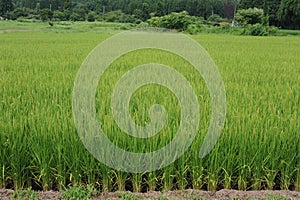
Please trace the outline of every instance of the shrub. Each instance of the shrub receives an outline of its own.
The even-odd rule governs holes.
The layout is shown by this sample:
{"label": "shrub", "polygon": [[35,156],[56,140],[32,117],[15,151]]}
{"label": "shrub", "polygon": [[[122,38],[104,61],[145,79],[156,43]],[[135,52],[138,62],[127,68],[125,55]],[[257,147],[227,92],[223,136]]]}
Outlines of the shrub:
{"label": "shrub", "polygon": [[185,32],[194,35],[192,34],[197,34],[204,31],[205,27],[204,28],[203,24],[199,23],[194,23],[196,24],[192,24],[188,25],[187,30],[186,28]]}
{"label": "shrub", "polygon": [[60,11],[54,11],[53,14],[53,19],[56,21],[63,21],[67,20],[65,13]]}
{"label": "shrub", "polygon": [[143,22],[139,23],[136,27],[136,28],[141,29],[149,28],[150,24],[149,26],[149,23],[145,22]]}
{"label": "shrub", "polygon": [[70,20],[70,17],[72,13],[73,12],[68,9],[66,9],[63,11],[65,18],[66,21]]}
{"label": "shrub", "polygon": [[94,22],[96,20],[97,16],[98,15],[94,12],[92,11],[88,13],[87,17],[87,21],[90,22]]}
{"label": "shrub", "polygon": [[278,33],[278,28],[274,26],[270,26],[268,29],[269,35],[276,35],[277,31]]}
{"label": "shrub", "polygon": [[225,20],[220,16],[216,14],[214,14],[210,16],[210,18],[209,16],[207,20],[213,22],[220,22]]}
{"label": "shrub", "polygon": [[49,9],[44,9],[40,11],[40,19],[44,21],[51,20],[53,16],[53,12]]}
{"label": "shrub", "polygon": [[38,17],[36,17],[37,13],[33,10],[28,8],[16,8],[16,9],[8,13],[7,16],[8,19],[15,20],[19,18],[30,19],[34,19]]}
{"label": "shrub", "polygon": [[242,24],[243,26],[243,30],[241,34],[245,35],[262,36],[266,36],[270,34],[275,34],[277,31],[275,27],[269,27],[269,17],[264,15],[264,11],[262,9],[254,8],[250,8],[246,10],[245,9],[241,10],[238,11],[236,17],[237,22]]}
{"label": "shrub", "polygon": [[73,21],[82,21],[80,15],[76,13],[72,13],[70,16],[70,20]]}
{"label": "shrub", "polygon": [[236,15],[236,21],[244,25],[251,24],[255,24],[259,23],[264,24],[264,13],[263,9],[254,8],[250,8],[248,9],[243,9],[238,11]]}
{"label": "shrub", "polygon": [[243,33],[241,34],[245,35],[260,36],[267,36],[269,34],[266,26],[265,26],[261,24],[258,23],[253,25],[249,24],[245,27]]}
{"label": "shrub", "polygon": [[[188,29],[189,25],[195,24],[196,27],[198,25],[196,24],[202,23],[200,19],[196,17],[192,16],[189,15],[188,12],[184,11],[183,12],[177,13],[174,12],[168,15],[167,15],[160,17],[152,17],[152,18],[148,20],[148,22],[151,26],[165,28],[170,29],[174,29],[180,31],[184,31]],[[190,29],[192,29],[191,26]]]}
{"label": "shrub", "polygon": [[132,27],[128,24],[123,24],[119,27],[120,29],[121,30],[130,30]]}
{"label": "shrub", "polygon": [[72,14],[70,15],[70,19],[73,21],[85,21],[86,19],[86,13],[84,9],[74,9]]}

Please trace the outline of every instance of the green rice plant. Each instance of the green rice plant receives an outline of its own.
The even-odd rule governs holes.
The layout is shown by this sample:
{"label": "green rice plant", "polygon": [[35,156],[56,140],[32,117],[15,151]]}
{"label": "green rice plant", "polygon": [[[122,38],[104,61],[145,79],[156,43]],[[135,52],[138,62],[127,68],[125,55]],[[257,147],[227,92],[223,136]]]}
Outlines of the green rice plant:
{"label": "green rice plant", "polygon": [[300,168],[298,167],[296,172],[295,185],[295,189],[296,191],[300,191]]}
{"label": "green rice plant", "polygon": [[133,188],[133,192],[141,192],[142,186],[142,174],[138,173],[140,174],[135,174],[137,173],[133,174],[132,175],[132,180]]}
{"label": "green rice plant", "polygon": [[[220,157],[217,155],[212,157],[211,158],[208,162],[208,165],[206,166],[207,172],[206,182],[208,190],[211,191],[216,191],[221,178],[222,169],[220,165],[219,164],[220,160],[219,162]],[[217,144],[215,148],[213,151],[218,151],[219,147]]]}
{"label": "green rice plant", "polygon": [[114,170],[114,174],[117,190],[118,191],[125,191],[125,185],[128,178],[127,177],[127,173],[121,172],[122,171],[117,171],[115,172]]}
{"label": "green rice plant", "polygon": [[101,191],[104,192],[108,192],[112,190],[113,188],[113,175],[114,171],[112,170],[111,170],[105,166],[104,166],[101,164],[100,170],[101,174],[101,181],[102,185],[101,183],[102,188]]}
{"label": "green rice plant", "polygon": [[146,182],[148,186],[148,190],[151,191],[155,191],[155,190],[157,186],[158,181],[157,178],[158,178],[156,174],[156,172],[149,172],[148,175]]}
{"label": "green rice plant", "polygon": [[176,173],[175,175],[175,171],[174,164],[169,165],[171,166],[166,167],[163,171],[163,173],[161,179],[163,183],[163,191],[168,191],[172,190],[172,189],[174,186],[174,180]]}
{"label": "green rice plant", "polygon": [[196,165],[191,167],[191,173],[192,185],[193,189],[197,189],[199,190],[203,188],[204,184],[204,177],[206,175],[202,172],[204,172],[204,168],[200,165],[201,166],[197,165]]}
{"label": "green rice plant", "polygon": [[216,190],[220,188],[259,189],[274,189],[278,180],[281,189],[294,188],[299,191],[300,183],[300,154],[299,94],[300,88],[299,61],[300,41],[298,37],[243,37],[224,35],[203,35],[191,36],[209,52],[219,69],[226,87],[227,99],[227,113],[225,126],[221,137],[212,152],[203,159],[198,157],[199,150],[203,142],[210,120],[210,97],[202,77],[197,73],[189,63],[173,54],[159,50],[149,49],[132,52],[116,60],[105,73],[103,78],[99,81],[98,92],[95,97],[98,120],[103,126],[104,131],[109,139],[122,149],[133,152],[150,152],[160,149],[173,139],[179,126],[181,109],[175,96],[168,89],[155,85],[145,86],[136,91],[130,101],[130,115],[137,124],[143,125],[149,122],[148,109],[154,104],[160,104],[165,107],[169,118],[163,130],[153,137],[146,140],[130,137],[117,126],[110,110],[111,93],[115,84],[124,73],[138,65],[155,62],[171,66],[187,78],[198,97],[200,117],[199,130],[195,140],[187,152],[171,165],[157,171],[143,174],[129,174],[112,169],[97,161],[85,148],[77,134],[72,115],[72,90],[77,71],[88,53],[99,43],[109,37],[109,33],[99,33],[100,29],[88,32],[81,32],[87,25],[83,23],[69,31],[55,30],[50,29],[45,32],[17,32],[0,34],[0,182],[0,186],[17,189],[28,188],[48,190],[57,188],[62,190],[71,186],[89,185],[100,188],[100,192],[106,192],[126,189],[127,183],[132,183],[134,191],[141,191],[142,184],[146,184],[148,190],[167,190],[188,188]]}
{"label": "green rice plant", "polygon": [[11,177],[12,182],[13,181],[15,190],[16,189],[23,189],[26,183],[27,185],[30,180],[27,179],[28,175],[28,166],[30,166],[29,161],[30,161],[29,156],[31,155],[25,154],[24,153],[24,152],[28,152],[28,146],[26,145],[27,141],[26,137],[23,133],[19,133],[18,136],[13,138],[9,139],[10,141],[14,141],[14,144],[9,148],[7,152],[9,156],[8,160],[10,160],[9,167],[9,171],[7,176]]}
{"label": "green rice plant", "polygon": [[174,178],[175,176],[177,186],[179,190],[183,190],[186,189],[187,185],[189,184],[187,179],[188,177],[188,173],[190,169],[189,170],[189,165],[187,165],[186,161],[190,159],[187,158],[188,155],[184,155],[177,161],[178,165],[176,166],[177,170],[175,172]]}

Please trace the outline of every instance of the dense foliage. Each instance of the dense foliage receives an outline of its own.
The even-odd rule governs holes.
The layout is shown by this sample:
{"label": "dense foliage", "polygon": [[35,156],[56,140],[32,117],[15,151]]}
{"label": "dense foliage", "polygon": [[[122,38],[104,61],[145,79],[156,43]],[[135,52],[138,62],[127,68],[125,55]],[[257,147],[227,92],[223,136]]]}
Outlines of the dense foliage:
{"label": "dense foliage", "polygon": [[[264,10],[264,13],[269,16],[270,24],[275,25],[279,27],[293,29],[300,29],[300,0],[234,0],[121,0],[123,1],[117,0],[0,0],[0,16],[4,15],[4,16],[15,8],[28,8],[36,11],[35,15],[39,15],[41,9],[50,9],[52,12],[58,10],[65,13],[65,16],[58,17],[67,20],[87,20],[88,13],[92,11],[103,17],[106,13],[119,10],[123,12],[126,18],[131,18],[122,21],[145,21],[154,16],[160,17],[175,12],[187,11],[192,16],[199,16],[206,19],[215,14],[231,20],[238,9],[245,9],[257,7]],[[16,18],[16,16],[9,16],[12,18]],[[138,20],[132,20],[133,17]]]}
{"label": "dense foliage", "polygon": [[150,26],[159,27],[170,29],[175,29],[180,31],[185,30],[187,30],[190,25],[195,24],[199,24],[201,19],[197,18],[198,17],[191,16],[185,11],[178,13],[173,13],[160,17],[152,17],[149,21]]}
{"label": "dense foliage", "polygon": [[261,9],[254,8],[250,8],[248,9],[243,9],[238,11],[236,16],[236,20],[240,23],[244,25],[249,24],[254,24],[259,23],[263,24],[264,22],[264,11]]}

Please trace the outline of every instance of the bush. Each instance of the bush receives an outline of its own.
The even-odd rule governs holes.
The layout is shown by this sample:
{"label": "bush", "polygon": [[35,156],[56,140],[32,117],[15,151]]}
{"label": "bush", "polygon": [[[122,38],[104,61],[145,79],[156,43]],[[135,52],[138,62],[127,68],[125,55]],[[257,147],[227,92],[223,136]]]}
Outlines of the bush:
{"label": "bush", "polygon": [[81,16],[80,15],[76,13],[72,13],[70,16],[70,20],[73,21],[82,21],[81,18]]}
{"label": "bush", "polygon": [[205,28],[203,24],[201,23],[196,23],[192,24],[189,24],[186,30],[185,31],[186,33],[193,34],[191,35],[197,34],[204,31]]}
{"label": "bush", "polygon": [[[167,15],[160,17],[153,17],[150,19],[148,21],[149,24],[154,27],[158,27],[170,29],[174,29],[179,31],[183,31],[187,30],[190,25],[195,24],[195,26],[202,22],[199,18],[192,16],[189,15],[188,12],[184,11],[183,12],[177,13],[174,12],[168,15]],[[191,26],[190,29],[192,29]]]}
{"label": "bush", "polygon": [[136,28],[141,29],[146,29],[150,27],[149,23],[146,22],[143,22],[139,23],[136,27]]}
{"label": "bush", "polygon": [[133,28],[128,24],[123,24],[118,28],[121,30],[129,30]]}
{"label": "bush", "polygon": [[214,14],[210,16],[210,18],[209,16],[207,20],[213,22],[220,22],[225,20],[220,16],[216,14]]}
{"label": "bush", "polygon": [[54,11],[53,14],[53,19],[56,21],[63,21],[67,20],[65,13],[64,13],[60,11]]}
{"label": "bush", "polygon": [[250,24],[245,27],[243,33],[241,34],[245,35],[260,36],[265,36],[269,35],[267,28],[267,27],[261,24],[258,23],[253,25]]}
{"label": "bush", "polygon": [[259,23],[261,24],[265,24],[264,13],[263,9],[254,8],[251,8],[247,9],[243,9],[238,11],[236,15],[236,21],[244,25],[251,24],[255,24]]}
{"label": "bush", "polygon": [[37,14],[34,10],[27,8],[16,8],[16,9],[8,13],[7,16],[8,19],[15,20],[19,18],[28,19],[34,19],[38,18],[37,15]]}
{"label": "bush", "polygon": [[86,19],[86,13],[84,9],[74,9],[72,14],[70,16],[70,20],[75,21],[85,21]]}
{"label": "bush", "polygon": [[64,17],[65,15],[65,19],[66,21],[70,20],[70,16],[72,15],[72,11],[68,10],[70,9],[66,9],[63,11]]}
{"label": "bush", "polygon": [[270,26],[268,29],[269,35],[276,35],[278,31],[278,28],[274,26]]}
{"label": "bush", "polygon": [[196,25],[192,24],[190,25],[188,25],[188,26],[185,32],[186,32],[193,35],[194,34],[196,34],[200,32],[200,30]]}
{"label": "bush", "polygon": [[87,17],[87,21],[90,22],[94,22],[96,20],[97,16],[98,15],[94,12],[92,11],[88,13]]}
{"label": "bush", "polygon": [[40,18],[41,20],[46,21],[51,20],[53,17],[53,12],[49,9],[44,9],[40,11]]}
{"label": "bush", "polygon": [[245,9],[241,10],[238,11],[236,17],[237,22],[241,23],[243,26],[243,30],[241,34],[245,35],[262,36],[266,36],[270,34],[275,34],[277,31],[275,27],[269,27],[269,17],[264,15],[264,11],[262,9],[254,8],[250,8],[246,10]]}

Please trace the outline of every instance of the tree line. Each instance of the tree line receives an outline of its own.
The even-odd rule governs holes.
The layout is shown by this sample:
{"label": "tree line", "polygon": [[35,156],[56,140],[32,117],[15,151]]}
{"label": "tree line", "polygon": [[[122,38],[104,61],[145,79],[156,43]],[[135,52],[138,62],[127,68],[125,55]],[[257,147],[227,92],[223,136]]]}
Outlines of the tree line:
{"label": "tree line", "polygon": [[51,12],[55,11],[59,11],[66,14],[68,20],[73,13],[73,19],[85,19],[84,15],[87,16],[91,11],[98,15],[104,15],[113,11],[122,11],[125,17],[132,16],[142,21],[145,21],[155,16],[163,16],[175,12],[187,11],[192,16],[198,16],[206,19],[213,15],[218,15],[224,18],[233,19],[236,11],[240,9],[257,8],[263,9],[266,16],[268,16],[270,25],[274,25],[278,27],[293,29],[300,29],[300,0],[0,0],[0,15],[3,16],[17,9],[30,9],[36,11],[40,11],[46,9]]}

